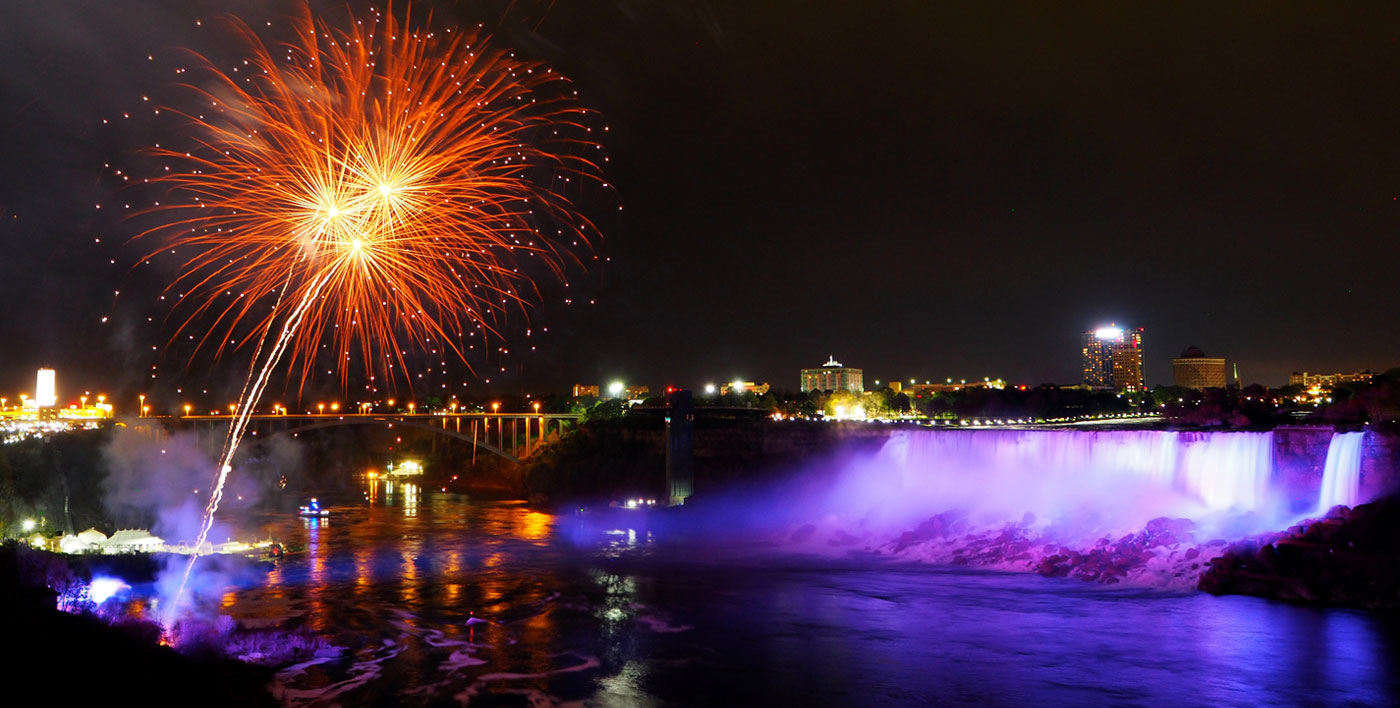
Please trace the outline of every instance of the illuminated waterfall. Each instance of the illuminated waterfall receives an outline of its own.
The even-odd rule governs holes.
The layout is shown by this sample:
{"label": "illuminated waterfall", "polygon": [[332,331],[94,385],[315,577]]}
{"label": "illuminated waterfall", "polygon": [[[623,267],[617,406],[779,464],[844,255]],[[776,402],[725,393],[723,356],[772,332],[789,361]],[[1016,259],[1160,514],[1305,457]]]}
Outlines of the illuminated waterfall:
{"label": "illuminated waterfall", "polygon": [[895,528],[949,509],[961,509],[989,518],[1019,519],[1028,511],[1042,520],[1090,520],[1100,528],[1131,530],[1158,516],[1204,518],[1214,515],[1255,515],[1263,519],[1282,514],[1283,498],[1273,487],[1273,433],[1240,432],[1032,430],[949,431],[897,431],[874,458],[851,469],[838,484],[831,503],[861,517],[867,526]]}
{"label": "illuminated waterfall", "polygon": [[1319,496],[1318,513],[1324,513],[1336,505],[1355,506],[1359,501],[1359,483],[1361,462],[1365,432],[1360,432],[1335,433],[1329,444]]}

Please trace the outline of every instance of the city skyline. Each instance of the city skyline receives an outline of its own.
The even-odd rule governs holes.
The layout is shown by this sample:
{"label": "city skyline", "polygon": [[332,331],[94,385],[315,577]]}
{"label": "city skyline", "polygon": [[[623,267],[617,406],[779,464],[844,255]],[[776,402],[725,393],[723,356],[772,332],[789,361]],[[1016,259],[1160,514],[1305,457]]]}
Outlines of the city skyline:
{"label": "city skyline", "polygon": [[[893,4],[878,12],[822,4],[691,8],[625,3],[605,9],[490,1],[433,8],[448,20],[490,24],[500,42],[561,69],[603,118],[616,197],[581,204],[600,221],[604,242],[570,306],[550,299],[493,345],[510,352],[450,375],[479,391],[565,390],[575,382],[629,378],[654,385],[740,379],[785,382],[817,352],[835,351],[876,380],[995,376],[1031,384],[1077,381],[1076,332],[1111,321],[1142,323],[1152,334],[1144,366],[1148,386],[1171,381],[1171,353],[1193,344],[1238,361],[1243,381],[1280,385],[1296,370],[1382,371],[1400,362],[1400,333],[1375,317],[1400,305],[1382,270],[1396,252],[1397,181],[1384,157],[1400,104],[1369,81],[1399,67],[1383,30],[1400,17],[1396,8],[1310,8],[1258,14],[1217,6],[1190,23],[1169,8],[943,8]],[[225,3],[145,1],[120,9],[60,1],[42,6],[6,0],[4,93],[0,95],[0,239],[7,251],[0,274],[12,287],[0,321],[0,390],[20,390],[34,369],[52,365],[79,389],[144,390],[155,364],[158,388],[217,389],[240,377],[241,356],[214,370],[173,350],[154,278],[134,275],[123,179],[105,165],[129,161],[150,128],[138,113],[175,83],[168,50],[189,46],[231,61],[235,56],[213,22]],[[1320,237],[1345,244],[1346,257],[1314,257]],[[247,7],[247,21],[278,20],[277,8]],[[1304,53],[1291,40],[1301,33],[1319,39]],[[1326,329],[1326,335],[1298,337],[1303,327]]]}

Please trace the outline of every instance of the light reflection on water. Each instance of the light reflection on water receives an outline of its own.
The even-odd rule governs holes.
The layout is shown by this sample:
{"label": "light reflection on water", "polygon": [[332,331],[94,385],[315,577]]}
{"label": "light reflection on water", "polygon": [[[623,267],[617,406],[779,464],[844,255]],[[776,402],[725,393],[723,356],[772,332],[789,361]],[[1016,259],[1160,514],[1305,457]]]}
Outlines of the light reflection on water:
{"label": "light reflection on water", "polygon": [[1400,703],[1393,668],[1400,653],[1387,620],[1365,613],[1292,607],[1248,598],[1157,594],[1034,577],[891,565],[871,559],[711,558],[707,549],[661,545],[647,528],[608,528],[613,517],[593,521],[581,547],[575,519],[554,517],[514,503],[476,504],[456,495],[412,494],[400,484],[332,508],[329,522],[279,517],[269,531],[291,545],[305,547],[269,574],[265,587],[241,589],[227,611],[237,618],[301,622],[349,651],[347,658],[282,673],[279,687],[286,703],[449,704],[490,694],[513,702],[592,701],[603,704],[1025,705],[1392,705]]}

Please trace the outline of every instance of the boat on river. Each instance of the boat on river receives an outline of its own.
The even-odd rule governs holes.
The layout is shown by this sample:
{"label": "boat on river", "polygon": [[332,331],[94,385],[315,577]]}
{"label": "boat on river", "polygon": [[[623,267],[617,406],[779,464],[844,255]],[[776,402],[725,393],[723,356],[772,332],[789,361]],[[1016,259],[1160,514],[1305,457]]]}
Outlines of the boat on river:
{"label": "boat on river", "polygon": [[310,498],[307,503],[299,507],[299,516],[320,518],[329,516],[329,511],[322,508],[316,498]]}

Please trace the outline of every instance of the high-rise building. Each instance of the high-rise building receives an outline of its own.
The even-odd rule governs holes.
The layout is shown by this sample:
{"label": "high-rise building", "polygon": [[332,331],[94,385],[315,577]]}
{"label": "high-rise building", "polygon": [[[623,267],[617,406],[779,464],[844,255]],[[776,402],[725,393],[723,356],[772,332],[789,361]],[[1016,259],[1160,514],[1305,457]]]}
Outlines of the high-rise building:
{"label": "high-rise building", "polygon": [[855,393],[864,393],[862,369],[846,367],[829,356],[829,361],[819,368],[802,369],[800,390],[805,393],[812,391],[826,391],[845,390]]}
{"label": "high-rise building", "polygon": [[1227,384],[1225,359],[1206,357],[1205,353],[1194,345],[1184,350],[1179,357],[1172,360],[1174,385],[1199,390],[1210,388],[1224,388]]}
{"label": "high-rise building", "polygon": [[1143,355],[1143,327],[1129,330],[1110,324],[1110,326],[1084,332],[1081,354],[1084,383],[1096,388],[1135,392],[1146,390],[1142,367]]}

